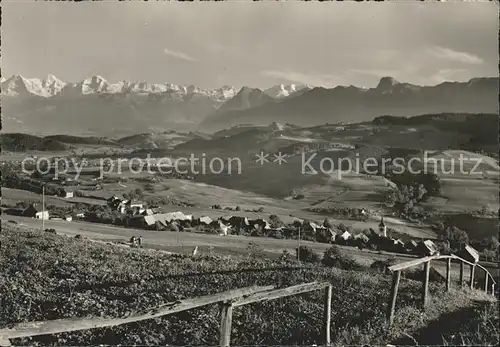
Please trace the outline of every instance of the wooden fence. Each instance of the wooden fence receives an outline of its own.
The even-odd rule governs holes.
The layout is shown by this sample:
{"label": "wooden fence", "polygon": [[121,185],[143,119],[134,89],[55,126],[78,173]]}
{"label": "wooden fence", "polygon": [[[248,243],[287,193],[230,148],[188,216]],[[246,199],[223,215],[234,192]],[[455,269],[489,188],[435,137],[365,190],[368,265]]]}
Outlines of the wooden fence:
{"label": "wooden fence", "polygon": [[221,310],[220,341],[220,346],[225,347],[230,346],[230,337],[233,308],[257,302],[266,301],[313,291],[325,289],[324,298],[323,335],[325,344],[330,345],[331,306],[332,286],[327,282],[314,282],[304,284],[295,285],[290,287],[277,289],[273,286],[256,286],[227,291],[215,294],[177,301],[163,305],[159,307],[120,318],[62,319],[38,322],[32,322],[17,324],[10,328],[0,330],[0,346],[10,346],[10,339],[17,338],[53,334],[90,329],[115,326],[164,316],[204,306],[212,304],[220,304]]}
{"label": "wooden fence", "polygon": [[469,286],[472,290],[474,287],[474,281],[475,269],[478,268],[485,272],[484,291],[488,293],[490,286],[492,295],[495,295],[495,287],[496,283],[490,272],[484,267],[477,263],[473,263],[454,255],[437,255],[435,256],[429,256],[394,265],[387,268],[393,273],[393,277],[390,296],[388,305],[387,318],[389,325],[392,324],[394,316],[397,294],[401,275],[401,271],[413,267],[423,264],[424,266],[424,271],[422,291],[422,305],[424,308],[427,306],[429,297],[429,276],[431,261],[442,260],[447,260],[446,273],[446,290],[450,292],[451,284],[451,270],[452,260],[457,260],[460,264],[460,273],[459,282],[462,287],[464,283],[464,270],[465,264],[470,265],[469,280]]}

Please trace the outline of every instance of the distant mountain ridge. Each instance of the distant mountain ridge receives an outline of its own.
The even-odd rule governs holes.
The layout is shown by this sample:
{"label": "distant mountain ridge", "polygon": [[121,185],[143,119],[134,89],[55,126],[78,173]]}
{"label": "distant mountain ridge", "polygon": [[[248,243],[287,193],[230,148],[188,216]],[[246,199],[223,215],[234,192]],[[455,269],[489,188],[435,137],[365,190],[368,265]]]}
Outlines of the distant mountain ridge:
{"label": "distant mountain ridge", "polygon": [[[20,132],[41,135],[60,133],[89,136],[124,136],[142,132],[170,130],[187,131],[193,130],[206,117],[214,113],[227,102],[232,101],[224,106],[228,111],[256,106],[275,99],[261,90],[244,87],[239,90],[235,87],[226,85],[219,88],[207,90],[193,85],[185,86],[166,83],[156,83],[123,81],[112,83],[98,75],[73,83],[64,82],[53,75],[48,75],[45,79],[27,78],[21,75],[15,75],[7,79],[3,78],[1,84],[3,130],[9,132]],[[284,94],[274,94],[279,99],[300,88],[294,85],[283,85],[273,89],[286,90]]]}
{"label": "distant mountain ridge", "polygon": [[267,125],[273,122],[297,124],[302,126],[328,123],[369,121],[381,115],[406,116],[443,112],[474,113],[498,113],[498,78],[474,78],[467,82],[445,82],[436,86],[421,86],[400,82],[390,77],[383,77],[375,88],[344,87],[326,88],[292,84],[275,86],[263,90],[246,87],[240,89],[230,86],[207,90],[192,85],[183,86],[166,83],[156,83],[123,81],[111,83],[100,76],[94,76],[75,83],[67,83],[52,75],[42,80],[15,75],[7,79],[2,78],[1,88],[2,100],[2,124],[4,132],[20,132],[40,135],[67,134],[87,136],[125,136],[139,133],[160,132],[167,130],[213,132],[241,124],[256,125]]}
{"label": "distant mountain ridge", "polygon": [[475,78],[467,82],[445,82],[435,86],[420,86],[407,83],[401,83],[390,77],[383,77],[375,88],[360,88],[353,86],[339,86],[330,89],[318,87],[278,101],[247,109],[214,114],[204,120],[201,126],[205,131],[214,131],[240,124],[266,125],[272,122],[289,123],[305,126],[339,122],[356,122],[371,121],[376,117],[384,115],[403,116],[413,116],[422,114],[443,113],[498,113],[498,103],[499,79],[495,77]]}

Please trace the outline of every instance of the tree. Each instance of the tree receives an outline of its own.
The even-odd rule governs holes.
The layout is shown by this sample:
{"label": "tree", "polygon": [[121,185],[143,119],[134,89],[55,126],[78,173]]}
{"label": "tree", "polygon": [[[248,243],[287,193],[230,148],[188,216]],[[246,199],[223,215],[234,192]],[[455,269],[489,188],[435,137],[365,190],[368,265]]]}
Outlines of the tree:
{"label": "tree", "polygon": [[452,250],[460,249],[462,244],[468,244],[469,240],[468,234],[464,231],[456,227],[451,225],[447,225],[444,229],[439,235],[439,239],[443,241],[448,241]]}
{"label": "tree", "polygon": [[284,224],[281,219],[277,215],[273,214],[269,216],[269,221],[272,228],[278,228],[284,226]]}
{"label": "tree", "polygon": [[301,246],[297,248],[296,249],[296,254],[299,260],[303,262],[314,263],[316,263],[320,261],[320,259],[319,255],[314,252],[310,247],[305,246]]}
{"label": "tree", "polygon": [[329,218],[325,218],[323,224],[323,226],[330,229],[334,228],[334,224],[332,222]]}
{"label": "tree", "polygon": [[141,197],[143,196],[143,192],[141,188],[136,188],[134,191],[134,196],[137,197]]}
{"label": "tree", "polygon": [[321,262],[325,266],[336,267],[344,269],[355,269],[359,268],[359,264],[356,263],[353,259],[348,256],[342,254],[340,250],[337,246],[332,246],[324,252],[323,258]]}
{"label": "tree", "polygon": [[487,249],[494,251],[498,251],[499,247],[500,244],[498,240],[495,236],[492,236],[486,240],[486,245]]}

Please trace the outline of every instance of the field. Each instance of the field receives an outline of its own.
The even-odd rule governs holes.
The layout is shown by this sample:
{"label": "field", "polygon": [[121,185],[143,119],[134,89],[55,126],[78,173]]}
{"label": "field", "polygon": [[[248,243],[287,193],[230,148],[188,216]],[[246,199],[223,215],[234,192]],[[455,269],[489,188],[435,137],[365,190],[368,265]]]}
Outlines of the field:
{"label": "field", "polygon": [[[139,249],[125,249],[109,245],[100,245],[84,240],[32,231],[2,223],[0,265],[5,271],[0,274],[0,293],[4,299],[0,313],[0,328],[21,322],[72,317],[120,317],[128,313],[183,299],[256,284],[284,286],[325,279],[333,284],[332,311],[332,339],[334,344],[383,344],[399,342],[403,344],[408,337],[431,344],[460,343],[460,338],[470,344],[498,345],[498,315],[490,298],[481,293],[455,290],[447,295],[439,284],[430,282],[431,304],[425,313],[416,308],[419,298],[420,283],[402,279],[394,325],[389,329],[385,328],[384,317],[389,291],[389,278],[366,270],[350,271],[312,265],[297,268],[292,260],[258,260],[251,251],[242,257],[201,256],[196,258],[147,252]],[[92,345],[97,344],[216,345],[218,338],[219,314],[217,306],[208,307],[184,312],[163,318],[134,323],[111,328],[90,330],[12,341],[15,345]],[[320,293],[311,293],[237,308],[233,314],[232,345],[288,345],[321,343],[320,336],[322,302]],[[440,325],[439,334],[425,333],[447,315],[461,315],[466,310],[469,321],[461,325],[456,321]]]}
{"label": "field", "polygon": [[[141,236],[144,247],[189,255],[197,245],[201,254],[241,255],[246,253],[250,242],[262,248],[267,257],[277,258],[285,249],[293,255],[298,244],[297,240],[267,238],[261,237],[252,237],[232,235],[223,236],[201,233],[142,230],[117,227],[94,223],[75,221],[71,222],[51,220],[45,222],[45,228],[53,228],[60,234],[71,236],[81,235],[96,240],[104,240],[110,242],[127,242],[133,236]],[[395,256],[397,260],[402,262],[414,259],[412,255],[407,255],[356,249],[355,247],[339,246],[344,254],[351,257],[362,265],[369,266],[376,260],[382,261]],[[42,225],[39,220],[24,217],[10,216],[7,219],[15,221],[23,228],[39,229]],[[331,246],[327,244],[301,240],[300,244],[310,247],[314,252],[321,254]],[[446,265],[443,261],[433,265],[439,272],[444,274]],[[458,279],[458,267],[453,266],[452,275]],[[497,276],[498,272],[497,267],[489,270]],[[468,275],[468,268],[465,275]]]}
{"label": "field", "polygon": [[[23,201],[26,202],[37,202],[41,203],[41,195],[29,191],[17,189],[5,188],[2,187],[2,204],[15,205],[15,203]],[[48,205],[52,205],[64,207],[68,207],[74,204],[81,203],[89,204],[94,205],[104,205],[107,201],[97,199],[82,197],[78,197],[68,198],[49,196],[45,196],[45,203]]]}

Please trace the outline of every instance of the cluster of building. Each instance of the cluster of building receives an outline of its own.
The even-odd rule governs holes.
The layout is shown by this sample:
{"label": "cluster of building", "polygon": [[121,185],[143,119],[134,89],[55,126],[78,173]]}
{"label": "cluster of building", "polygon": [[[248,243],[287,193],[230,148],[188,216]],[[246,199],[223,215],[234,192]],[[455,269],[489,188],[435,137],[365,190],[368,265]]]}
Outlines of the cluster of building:
{"label": "cluster of building", "polygon": [[404,253],[413,254],[421,256],[427,256],[439,254],[439,250],[436,244],[431,240],[419,240],[421,241],[411,240],[405,242],[400,239],[381,235],[373,231],[368,234],[362,233],[353,235],[347,231],[332,236],[332,242],[342,245],[364,248],[373,248],[378,250],[396,253]]}
{"label": "cluster of building", "polygon": [[250,232],[254,230],[270,230],[271,226],[266,220],[261,218],[251,219],[245,217],[233,216],[223,216],[217,219],[214,219],[208,216],[201,216],[197,218],[190,214],[185,214],[182,212],[156,213],[151,209],[147,209],[140,215],[133,216],[129,221],[129,225],[134,227],[148,229],[164,229],[177,230],[181,231],[187,228],[199,227],[207,231],[221,235],[227,235],[239,231]]}
{"label": "cluster of building", "polygon": [[127,214],[138,215],[145,214],[146,210],[143,203],[135,201],[132,199],[128,199],[120,198],[116,196],[111,196],[107,201],[107,205],[114,210],[118,211],[122,214]]}
{"label": "cluster of building", "polygon": [[62,215],[54,214],[51,215],[48,210],[43,208],[42,204],[37,203],[33,203],[24,208],[10,208],[5,211],[6,214],[22,216],[43,220],[50,220],[48,219],[57,220],[61,220],[72,221],[74,217],[82,219],[86,216],[83,212],[75,212],[71,215],[72,214],[66,214]]}

